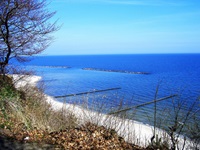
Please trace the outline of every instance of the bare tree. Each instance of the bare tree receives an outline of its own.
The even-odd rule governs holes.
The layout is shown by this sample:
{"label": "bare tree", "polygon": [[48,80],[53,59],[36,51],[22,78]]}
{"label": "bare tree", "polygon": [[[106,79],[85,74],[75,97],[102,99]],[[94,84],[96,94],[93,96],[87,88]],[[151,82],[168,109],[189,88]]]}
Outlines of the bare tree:
{"label": "bare tree", "polygon": [[[182,100],[184,99],[178,99],[175,101],[174,102],[175,99],[172,99],[172,109],[169,114],[168,118],[170,118],[168,124],[170,124],[168,127],[167,131],[170,137],[171,143],[171,150],[181,149],[183,150],[188,148],[188,145],[186,148],[186,141],[188,137],[194,144],[197,143],[198,145],[199,137],[197,132],[199,131],[199,114],[198,114],[200,110],[198,106],[199,102],[198,99],[194,100],[195,99],[189,99]],[[181,143],[181,137],[182,139],[182,144],[177,144],[180,143]],[[194,147],[190,148],[193,149],[194,149]],[[190,132],[193,131],[195,132]]]}
{"label": "bare tree", "polygon": [[51,33],[57,30],[56,21],[52,22],[51,18],[54,16],[55,12],[49,12],[47,9],[47,4],[46,0],[0,0],[0,74],[5,75],[7,66],[12,58],[16,58],[16,60],[20,62],[29,60],[25,56],[31,56],[35,54],[41,53],[51,43],[52,39]]}

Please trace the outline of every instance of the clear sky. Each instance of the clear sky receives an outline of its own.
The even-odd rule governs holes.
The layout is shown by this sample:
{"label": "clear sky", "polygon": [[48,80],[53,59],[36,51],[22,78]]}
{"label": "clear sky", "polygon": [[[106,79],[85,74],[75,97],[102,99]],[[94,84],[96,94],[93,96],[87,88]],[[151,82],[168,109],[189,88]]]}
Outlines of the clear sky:
{"label": "clear sky", "polygon": [[56,10],[57,14],[53,17],[59,19],[58,23],[63,25],[58,32],[54,33],[55,39],[51,46],[43,54],[51,55],[96,54],[119,54],[152,53],[200,53],[200,0],[53,0],[49,6],[50,11]]}

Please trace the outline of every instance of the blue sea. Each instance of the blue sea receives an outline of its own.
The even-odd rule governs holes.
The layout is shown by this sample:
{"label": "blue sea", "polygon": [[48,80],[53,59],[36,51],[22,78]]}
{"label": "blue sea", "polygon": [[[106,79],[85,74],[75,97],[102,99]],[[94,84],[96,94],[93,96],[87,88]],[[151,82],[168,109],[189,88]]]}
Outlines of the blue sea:
{"label": "blue sea", "polygon": [[[77,96],[72,96],[64,98],[58,98],[57,101],[65,101],[69,103],[74,103],[82,105],[87,102],[87,106],[93,108],[95,103],[96,110],[100,102],[106,108],[105,112],[125,108],[132,107],[157,99],[175,94],[179,94],[178,98],[185,101],[188,106],[198,99],[200,92],[200,54],[135,54],[133,55],[97,55],[51,56],[39,56],[33,57],[31,61],[23,65],[26,69],[35,71],[36,75],[42,76],[42,80],[45,84],[45,93],[52,96],[59,96],[71,94],[75,94],[85,92],[91,92],[97,90],[101,90],[113,88],[120,88],[120,89],[88,94]],[[135,114],[134,119],[147,123],[149,118],[153,116],[154,103],[134,110]],[[165,100],[157,103],[157,109],[162,113],[165,108],[172,105],[172,99]],[[121,72],[112,72],[92,70],[83,70],[83,68],[93,68],[105,70],[112,70],[123,71]],[[137,74],[121,73],[124,72],[146,72],[149,74]]]}

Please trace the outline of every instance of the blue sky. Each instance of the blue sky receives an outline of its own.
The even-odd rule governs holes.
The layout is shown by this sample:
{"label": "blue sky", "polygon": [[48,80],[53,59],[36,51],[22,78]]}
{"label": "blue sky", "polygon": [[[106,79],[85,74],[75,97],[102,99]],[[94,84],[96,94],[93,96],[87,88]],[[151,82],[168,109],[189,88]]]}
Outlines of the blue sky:
{"label": "blue sky", "polygon": [[200,53],[200,0],[52,0],[51,4],[48,6],[50,11],[58,11],[54,18],[54,19],[58,18],[59,19],[58,23],[62,25],[61,29],[55,33],[55,39],[51,46],[43,53],[49,55],[70,55],[93,54],[119,54],[168,53]]}

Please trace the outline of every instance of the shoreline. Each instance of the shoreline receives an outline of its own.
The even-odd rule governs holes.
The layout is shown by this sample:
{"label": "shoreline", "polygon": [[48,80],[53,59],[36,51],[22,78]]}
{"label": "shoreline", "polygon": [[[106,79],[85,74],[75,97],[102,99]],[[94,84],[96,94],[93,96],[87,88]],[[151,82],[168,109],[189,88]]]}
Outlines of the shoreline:
{"label": "shoreline", "polygon": [[[141,146],[147,146],[150,142],[151,137],[152,139],[153,133],[153,129],[154,127],[144,123],[132,120],[119,118],[114,116],[96,112],[86,109],[80,106],[67,103],[64,103],[57,101],[52,97],[44,93],[45,99],[46,97],[46,102],[50,104],[51,105],[53,110],[57,111],[64,108],[65,109],[73,113],[78,120],[79,123],[82,124],[89,122],[96,124],[99,126],[105,126],[106,128],[113,129],[117,132],[117,134],[125,139],[125,141],[134,144]],[[28,85],[32,86],[36,86],[38,82],[38,81],[42,79],[43,78],[39,76],[17,75],[12,75],[15,83],[16,88],[19,88]],[[155,132],[158,137],[164,139],[168,139],[169,141],[169,137],[165,130],[163,130],[158,128],[157,127]],[[185,139],[180,137],[179,140],[179,145],[183,145]],[[186,148],[191,145],[191,141],[187,140],[186,141]]]}
{"label": "shoreline", "polygon": [[[65,109],[73,113],[77,118],[80,125],[89,122],[93,123],[99,126],[103,126],[109,129],[111,129],[115,130],[120,137],[124,138],[125,141],[132,144],[138,145],[142,147],[145,147],[149,145],[153,136],[153,132],[154,127],[150,125],[137,121],[128,119],[125,119],[93,111],[84,108],[78,105],[68,104],[70,103],[64,103],[56,101],[53,97],[50,96],[45,94],[46,100],[49,104],[51,104],[54,110],[56,111],[64,108]],[[160,137],[161,138],[163,142],[165,140],[169,141],[169,145],[171,143],[170,138],[167,132],[161,129],[156,127],[155,130],[155,135],[158,135],[158,141]],[[192,145],[190,140],[189,139],[185,141],[185,149],[187,149]],[[180,136],[179,137],[179,141],[178,145],[181,147],[184,143],[184,137]]]}
{"label": "shoreline", "polygon": [[28,85],[31,86],[37,86],[38,80],[39,82],[42,78],[41,76],[31,75],[32,76],[28,75],[24,75],[13,74],[8,76],[11,76],[13,78],[14,82],[15,88],[20,88]]}
{"label": "shoreline", "polygon": [[[80,106],[56,101],[53,97],[46,95],[45,95],[47,102],[51,104],[52,105],[54,110],[58,110],[63,109],[63,104],[65,108],[65,109],[70,111],[77,117],[80,124],[84,124],[88,122],[90,122],[98,125],[99,126],[104,126],[107,128],[113,129],[117,132],[119,136],[123,137],[127,142],[136,144],[142,146],[146,146],[149,144],[145,142],[150,142],[150,140],[153,135],[153,127],[134,120],[124,119],[110,115],[108,115],[101,113],[96,112],[89,110],[86,109]],[[157,128],[156,134],[160,134],[161,130]]]}

